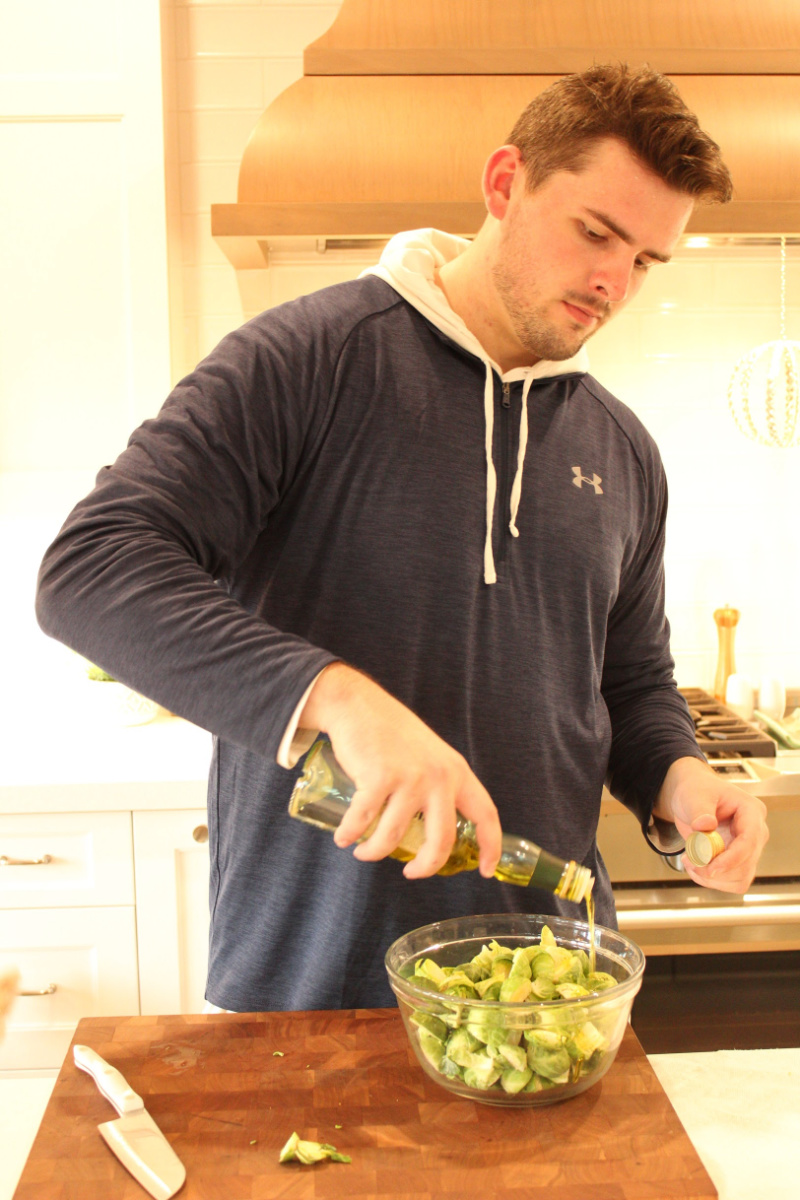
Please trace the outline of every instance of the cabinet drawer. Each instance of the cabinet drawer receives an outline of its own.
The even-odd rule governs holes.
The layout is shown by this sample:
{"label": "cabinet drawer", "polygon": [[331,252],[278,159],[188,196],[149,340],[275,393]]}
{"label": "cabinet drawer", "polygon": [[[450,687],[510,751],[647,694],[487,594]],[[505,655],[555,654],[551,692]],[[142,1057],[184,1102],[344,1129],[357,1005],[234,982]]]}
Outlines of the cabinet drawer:
{"label": "cabinet drawer", "polygon": [[130,905],[134,903],[131,823],[130,813],[100,813],[2,815],[0,819],[0,909],[91,905]]}
{"label": "cabinet drawer", "polygon": [[20,973],[20,991],[37,994],[18,996],[9,1014],[5,1039],[0,1046],[0,1069],[60,1067],[78,1021],[83,1016],[139,1015],[134,908],[130,907],[51,910],[0,911],[0,967],[16,966]]}

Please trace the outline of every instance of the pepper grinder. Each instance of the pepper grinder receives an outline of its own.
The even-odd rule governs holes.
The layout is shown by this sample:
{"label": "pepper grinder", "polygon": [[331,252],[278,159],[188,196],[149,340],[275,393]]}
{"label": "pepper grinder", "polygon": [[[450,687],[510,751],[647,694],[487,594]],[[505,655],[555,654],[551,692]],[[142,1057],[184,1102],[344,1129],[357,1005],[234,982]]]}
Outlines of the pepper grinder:
{"label": "pepper grinder", "polygon": [[735,629],[740,617],[740,611],[727,605],[725,607],[715,610],[713,615],[718,629],[719,652],[714,689],[715,700],[725,703],[727,681],[730,675],[735,673],[734,648]]}

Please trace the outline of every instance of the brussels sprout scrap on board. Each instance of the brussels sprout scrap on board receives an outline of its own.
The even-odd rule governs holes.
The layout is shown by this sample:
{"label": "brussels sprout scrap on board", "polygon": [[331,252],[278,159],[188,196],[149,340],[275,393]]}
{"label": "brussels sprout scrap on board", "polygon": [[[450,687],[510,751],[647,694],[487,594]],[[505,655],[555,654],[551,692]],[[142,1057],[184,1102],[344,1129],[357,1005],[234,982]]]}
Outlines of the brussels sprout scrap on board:
{"label": "brussels sprout scrap on board", "polygon": [[[422,1054],[436,1071],[478,1090],[501,1089],[509,1094],[539,1091],[569,1084],[599,1069],[609,1045],[607,1036],[578,1009],[556,1007],[536,1013],[538,1023],[529,1028],[506,1028],[507,1010],[473,1009],[466,1003],[445,1007],[439,1015],[417,1009],[411,1015]],[[428,957],[417,961],[411,978],[415,985],[455,1000],[496,1000],[510,1004],[563,999],[567,1001],[596,995],[618,984],[607,972],[592,970],[588,955],[582,950],[572,950],[558,945],[551,930],[544,925],[539,944],[512,949],[490,940],[470,962],[444,968]]]}
{"label": "brussels sprout scrap on board", "polygon": [[282,1149],[279,1156],[279,1162],[284,1163],[295,1160],[305,1165],[311,1165],[326,1159],[338,1162],[348,1163],[352,1161],[350,1156],[344,1155],[337,1152],[335,1147],[329,1144],[321,1143],[300,1139],[297,1133],[293,1132]]}

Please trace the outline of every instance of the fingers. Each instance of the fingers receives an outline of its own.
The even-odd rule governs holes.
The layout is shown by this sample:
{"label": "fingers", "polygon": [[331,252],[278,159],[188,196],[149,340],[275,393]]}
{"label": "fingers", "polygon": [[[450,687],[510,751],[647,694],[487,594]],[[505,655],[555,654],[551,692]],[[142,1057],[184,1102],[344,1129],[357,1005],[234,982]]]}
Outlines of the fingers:
{"label": "fingers", "polygon": [[419,879],[433,875],[448,861],[457,837],[456,820],[458,811],[475,824],[481,874],[490,878],[500,856],[502,835],[497,811],[488,793],[465,766],[457,783],[438,772],[431,772],[438,782],[429,785],[425,777],[390,789],[380,785],[359,789],[334,836],[337,845],[343,848],[357,842],[352,854],[361,861],[378,861],[399,848],[401,857],[409,858],[403,874],[409,879]]}
{"label": "fingers", "polygon": [[458,806],[460,811],[474,824],[479,851],[479,871],[484,878],[491,878],[500,858],[502,846],[502,831],[497,809],[485,788],[473,777],[474,786],[470,787],[461,797]]}
{"label": "fingers", "polygon": [[[343,664],[333,664],[319,675],[300,718],[312,728],[326,729],[342,769],[356,782],[357,790],[334,838],[340,848],[359,842],[353,854],[365,862],[383,858],[400,846],[409,859],[405,872],[409,879],[435,874],[447,861],[456,837],[456,819],[459,811],[476,825],[481,873],[490,876],[500,856],[501,830],[495,806],[461,754],[426,726],[416,715],[366,676]],[[413,845],[407,847],[407,829],[418,813],[425,819],[413,827]]]}
{"label": "fingers", "polygon": [[448,793],[439,790],[431,793],[424,808],[424,841],[415,856],[404,868],[403,874],[409,879],[420,879],[436,873],[447,861],[451,854],[456,837],[456,811],[453,799]]}
{"label": "fingers", "polygon": [[371,826],[376,825],[387,802],[388,797],[383,789],[375,789],[359,788],[354,794],[342,821],[334,832],[334,841],[341,848],[346,848],[365,835]]}

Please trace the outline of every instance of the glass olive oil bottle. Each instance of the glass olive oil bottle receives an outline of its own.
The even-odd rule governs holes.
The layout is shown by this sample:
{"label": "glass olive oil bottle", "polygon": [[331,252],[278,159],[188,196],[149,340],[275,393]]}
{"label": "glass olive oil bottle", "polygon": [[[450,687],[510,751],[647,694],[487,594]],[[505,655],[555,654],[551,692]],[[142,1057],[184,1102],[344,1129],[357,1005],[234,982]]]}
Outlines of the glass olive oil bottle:
{"label": "glass olive oil bottle", "polygon": [[[321,737],[311,747],[289,801],[289,815],[332,832],[339,825],[350,803],[356,786],[336,760],[329,739]],[[494,873],[495,878],[503,882],[542,888],[570,901],[579,902],[590,897],[595,879],[587,867],[554,856],[530,841],[506,832],[502,837],[502,853]],[[437,873],[446,876],[478,868],[479,856],[474,823],[457,813],[456,840],[449,858]],[[391,857],[404,862],[413,859],[425,839],[424,820],[421,815],[413,819]],[[359,840],[366,840],[377,823],[376,819]]]}

